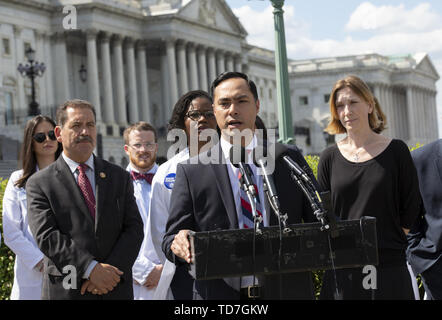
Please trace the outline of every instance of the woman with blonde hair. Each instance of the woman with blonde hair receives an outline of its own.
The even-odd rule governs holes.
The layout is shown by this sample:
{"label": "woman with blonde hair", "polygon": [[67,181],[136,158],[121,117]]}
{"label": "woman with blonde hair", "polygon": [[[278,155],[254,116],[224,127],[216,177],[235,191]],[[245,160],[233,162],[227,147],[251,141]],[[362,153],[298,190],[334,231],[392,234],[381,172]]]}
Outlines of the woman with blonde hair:
{"label": "woman with blonde hair", "polygon": [[325,272],[321,295],[321,299],[414,299],[411,279],[406,263],[407,234],[419,213],[421,203],[417,175],[408,147],[403,141],[386,137],[380,134],[386,128],[386,118],[378,102],[365,82],[356,76],[348,76],[336,82],[331,94],[330,101],[331,120],[325,131],[331,134],[346,134],[345,138],[322,152],[318,168],[318,180],[322,188],[331,192],[331,205],[335,215],[344,220],[359,219],[364,216],[371,216],[376,218],[379,263],[376,267],[376,283],[371,283],[370,288],[364,288],[363,281],[365,275],[361,268],[337,270],[337,289],[331,272]]}
{"label": "woman with blonde hair", "polygon": [[38,115],[28,121],[25,127],[21,155],[22,169],[12,173],[5,190],[3,201],[3,227],[5,244],[16,254],[14,269],[14,281],[11,294],[11,300],[40,300],[41,296],[43,273],[43,254],[38,248],[29,228],[28,222],[26,192],[25,186],[28,179],[37,171],[43,169],[55,161],[62,151],[62,145],[56,141],[54,132],[55,122],[49,117]]}

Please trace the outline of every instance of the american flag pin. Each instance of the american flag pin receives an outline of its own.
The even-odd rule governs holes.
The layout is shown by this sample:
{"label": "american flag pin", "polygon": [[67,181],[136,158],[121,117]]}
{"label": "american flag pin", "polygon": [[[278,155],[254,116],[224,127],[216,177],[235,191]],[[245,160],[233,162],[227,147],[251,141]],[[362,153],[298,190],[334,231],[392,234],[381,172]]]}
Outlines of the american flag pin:
{"label": "american flag pin", "polygon": [[101,178],[104,178],[102,179],[106,178],[106,174],[104,172],[100,172],[100,174],[99,174]]}

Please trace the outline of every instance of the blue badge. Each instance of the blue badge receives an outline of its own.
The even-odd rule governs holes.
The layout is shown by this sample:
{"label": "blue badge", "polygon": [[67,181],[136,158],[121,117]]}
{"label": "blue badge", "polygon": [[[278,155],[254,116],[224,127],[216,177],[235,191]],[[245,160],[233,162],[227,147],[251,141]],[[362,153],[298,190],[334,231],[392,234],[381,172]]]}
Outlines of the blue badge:
{"label": "blue badge", "polygon": [[176,173],[171,173],[167,175],[164,180],[164,184],[168,189],[172,189],[175,181],[176,175]]}

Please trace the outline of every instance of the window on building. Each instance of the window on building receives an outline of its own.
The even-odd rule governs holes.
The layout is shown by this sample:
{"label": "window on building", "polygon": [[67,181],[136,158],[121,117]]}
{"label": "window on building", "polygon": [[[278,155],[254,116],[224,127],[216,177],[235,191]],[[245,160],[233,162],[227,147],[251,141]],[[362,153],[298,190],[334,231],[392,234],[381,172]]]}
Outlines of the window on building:
{"label": "window on building", "polygon": [[308,105],[309,101],[308,100],[308,96],[300,96],[299,99],[299,104],[302,106]]}
{"label": "window on building", "polygon": [[13,98],[13,94],[10,92],[6,92],[5,95],[5,123],[6,125],[10,124],[14,124],[14,113]]}
{"label": "window on building", "polygon": [[329,103],[330,98],[330,94],[325,94],[324,97],[324,103]]}
{"label": "window on building", "polygon": [[30,47],[31,49],[31,43],[29,42],[24,42],[24,51],[23,53],[25,58],[26,56],[26,52]]}
{"label": "window on building", "polygon": [[273,98],[273,92],[271,88],[269,90],[269,100],[272,100]]}
{"label": "window on building", "polygon": [[4,56],[8,56],[11,55],[10,42],[9,38],[3,38],[2,41],[2,53]]}

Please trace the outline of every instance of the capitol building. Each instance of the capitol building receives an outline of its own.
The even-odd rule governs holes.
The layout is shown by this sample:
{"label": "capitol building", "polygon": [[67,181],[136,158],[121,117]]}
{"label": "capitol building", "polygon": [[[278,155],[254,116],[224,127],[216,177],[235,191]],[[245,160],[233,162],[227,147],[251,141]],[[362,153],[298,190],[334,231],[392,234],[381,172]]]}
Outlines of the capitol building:
{"label": "capitol building", "polygon": [[[26,62],[25,52],[31,46],[36,52],[36,61],[45,63],[46,69],[42,76],[35,79],[36,98],[43,114],[55,116],[55,107],[68,99],[79,98],[91,101],[97,109],[98,140],[96,154],[112,162],[125,166],[128,161],[124,152],[122,134],[127,125],[142,120],[149,122],[157,128],[160,135],[160,155],[165,156],[167,152],[167,123],[175,103],[184,92],[196,89],[209,90],[211,81],[223,71],[240,71],[246,73],[256,83],[261,102],[260,115],[268,128],[278,128],[277,98],[274,52],[251,45],[246,41],[247,33],[225,0],[0,0],[0,161],[16,161],[31,98],[31,82],[17,71],[18,64]],[[323,132],[329,117],[328,98],[334,82],[347,74],[354,74],[363,78],[370,86],[386,112],[388,125],[385,135],[402,139],[410,145],[417,142],[426,143],[437,139],[436,83],[440,77],[426,53],[404,53],[397,56],[384,56],[372,54],[304,60],[290,60],[288,66],[294,130],[296,142],[305,154],[318,154],[335,140]]]}

